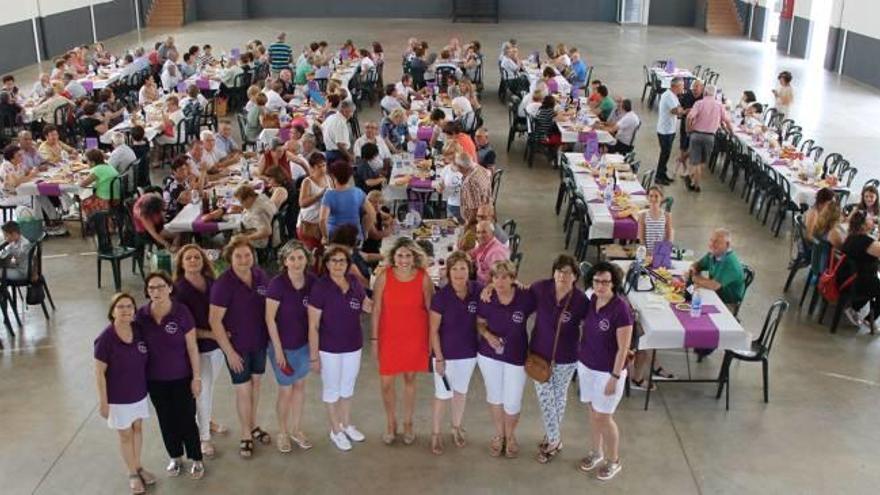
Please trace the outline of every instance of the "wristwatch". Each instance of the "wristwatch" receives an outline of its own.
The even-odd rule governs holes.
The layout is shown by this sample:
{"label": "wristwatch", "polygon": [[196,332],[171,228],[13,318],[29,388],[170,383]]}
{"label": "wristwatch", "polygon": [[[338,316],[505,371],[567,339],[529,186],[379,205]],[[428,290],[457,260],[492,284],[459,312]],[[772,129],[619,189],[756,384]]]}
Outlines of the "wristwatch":
{"label": "wristwatch", "polygon": [[611,372],[610,375],[614,378],[619,380],[620,379],[620,375],[613,372]]}

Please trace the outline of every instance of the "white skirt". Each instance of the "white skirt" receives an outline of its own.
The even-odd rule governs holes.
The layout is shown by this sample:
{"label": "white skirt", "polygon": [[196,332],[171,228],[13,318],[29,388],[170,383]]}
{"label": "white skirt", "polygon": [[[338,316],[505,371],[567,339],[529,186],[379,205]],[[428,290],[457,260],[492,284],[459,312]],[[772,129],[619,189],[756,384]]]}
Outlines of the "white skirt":
{"label": "white skirt", "polygon": [[109,411],[107,423],[110,428],[116,430],[124,430],[129,428],[136,420],[149,418],[149,413],[148,396],[146,396],[138,402],[127,404],[109,404]]}

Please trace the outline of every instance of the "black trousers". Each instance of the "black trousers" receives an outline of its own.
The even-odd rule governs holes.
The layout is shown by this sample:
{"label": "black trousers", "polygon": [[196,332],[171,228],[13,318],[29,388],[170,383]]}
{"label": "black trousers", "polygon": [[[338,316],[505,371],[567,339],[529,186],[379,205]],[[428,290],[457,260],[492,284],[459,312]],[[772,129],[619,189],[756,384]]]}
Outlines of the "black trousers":
{"label": "black trousers", "polygon": [[675,137],[675,133],[669,134],[663,134],[657,133],[660,146],[660,153],[656,170],[655,177],[662,178],[670,177],[667,171],[667,163],[670,157],[673,144]]}
{"label": "black trousers", "polygon": [[164,444],[169,457],[174,458],[182,457],[185,449],[188,458],[195,461],[202,461],[202,454],[199,433],[196,421],[196,402],[190,387],[191,377],[178,380],[166,381],[148,381],[148,388],[149,395],[156,411]]}

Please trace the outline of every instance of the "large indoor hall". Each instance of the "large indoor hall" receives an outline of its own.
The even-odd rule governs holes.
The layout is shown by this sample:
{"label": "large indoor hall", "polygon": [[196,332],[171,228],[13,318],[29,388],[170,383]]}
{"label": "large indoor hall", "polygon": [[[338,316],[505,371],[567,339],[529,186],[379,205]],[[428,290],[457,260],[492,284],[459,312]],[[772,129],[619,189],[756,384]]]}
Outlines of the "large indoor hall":
{"label": "large indoor hall", "polygon": [[880,113],[880,7],[870,0],[778,0],[388,1],[172,0],[22,0],[0,8],[0,205],[3,240],[0,250],[0,418],[0,492],[5,494],[388,493],[460,493],[870,494],[880,486],[880,431],[874,413],[880,403],[880,244],[878,240]]}

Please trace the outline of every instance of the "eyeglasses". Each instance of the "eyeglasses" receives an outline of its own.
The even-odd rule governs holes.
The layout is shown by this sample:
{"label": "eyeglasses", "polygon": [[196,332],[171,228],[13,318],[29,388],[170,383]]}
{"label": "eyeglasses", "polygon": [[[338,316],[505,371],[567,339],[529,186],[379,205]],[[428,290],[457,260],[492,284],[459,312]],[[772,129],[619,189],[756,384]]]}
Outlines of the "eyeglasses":
{"label": "eyeglasses", "polygon": [[592,285],[604,286],[608,286],[612,284],[612,280],[608,279],[601,280],[599,279],[593,279],[592,283],[594,284]]}

